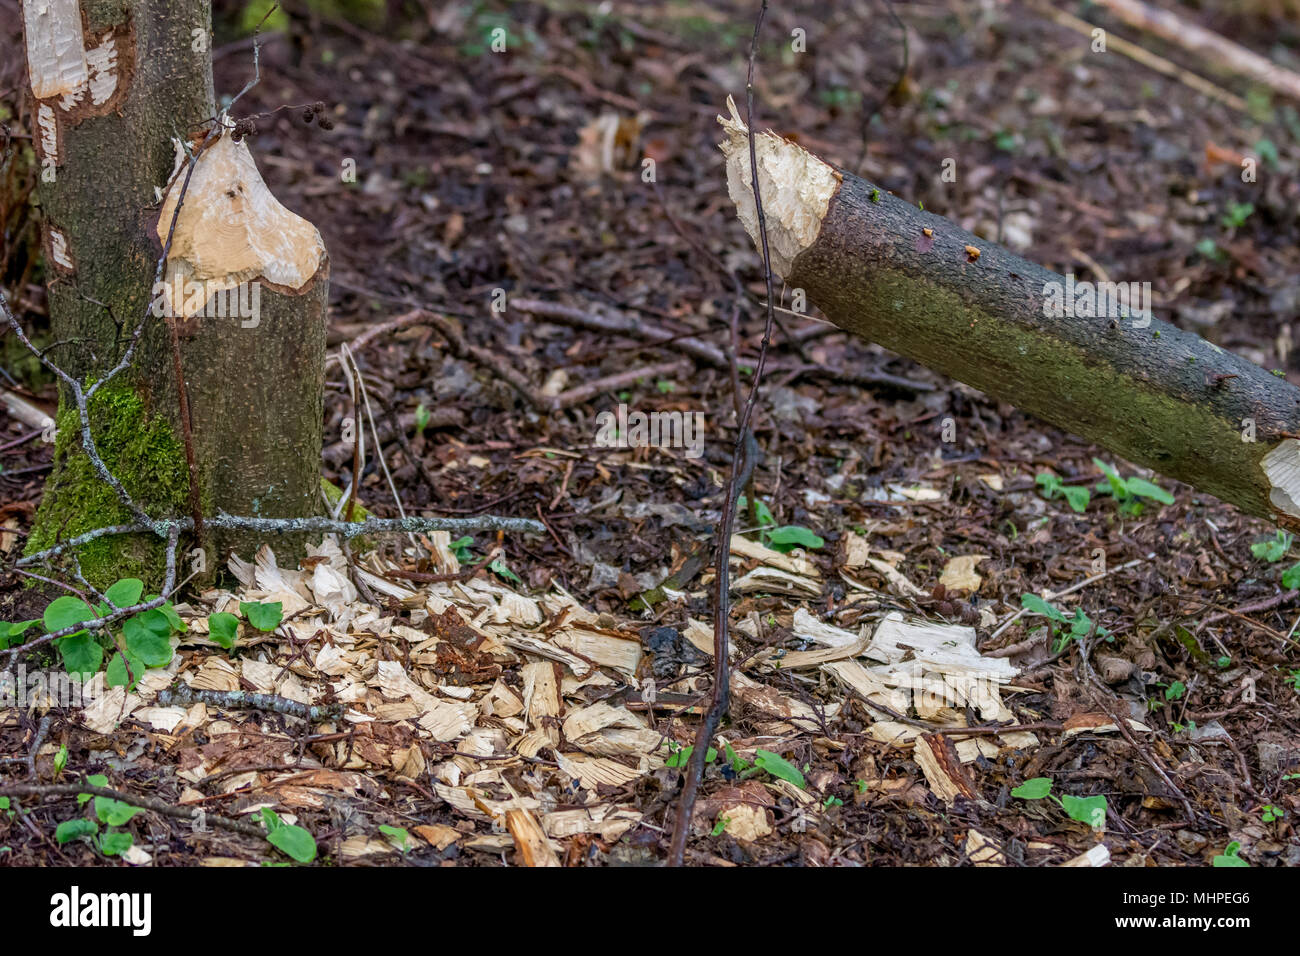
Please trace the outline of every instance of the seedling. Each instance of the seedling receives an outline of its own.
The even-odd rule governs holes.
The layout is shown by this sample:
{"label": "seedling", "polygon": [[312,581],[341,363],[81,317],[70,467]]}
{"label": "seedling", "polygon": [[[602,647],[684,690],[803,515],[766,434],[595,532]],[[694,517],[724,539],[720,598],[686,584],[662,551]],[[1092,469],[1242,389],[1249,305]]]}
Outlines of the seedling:
{"label": "seedling", "polygon": [[[1082,609],[1077,609],[1072,615],[1068,615],[1036,594],[1023,594],[1021,606],[1032,614],[1044,616],[1048,619],[1051,637],[1053,638],[1052,653],[1059,654],[1071,641],[1085,637],[1093,630],[1093,623]],[[1110,631],[1097,625],[1096,634],[1108,641],[1112,640]]]}
{"label": "seedling", "polygon": [[1214,857],[1212,863],[1213,867],[1247,867],[1251,865],[1238,855],[1241,845],[1238,841],[1232,841],[1225,848],[1223,853]]}
{"label": "seedling", "polygon": [[380,825],[379,830],[398,850],[404,854],[408,852],[412,847],[410,834],[405,828],[386,825]]}
{"label": "seedling", "polygon": [[311,863],[317,855],[317,845],[310,832],[300,826],[285,824],[273,810],[264,807],[261,811],[262,818],[267,831],[268,842],[299,863]]}
{"label": "seedling", "polygon": [[1150,499],[1165,505],[1174,503],[1174,498],[1170,493],[1151,482],[1138,477],[1122,478],[1114,468],[1098,458],[1093,458],[1093,463],[1105,474],[1105,481],[1098,483],[1094,488],[1098,495],[1112,495],[1117,502],[1121,515],[1136,517],[1143,512],[1143,499]]}
{"label": "seedling", "polygon": [[[158,607],[136,613],[119,621],[120,634],[113,628],[104,628],[98,636],[85,628],[53,641],[66,672],[87,677],[103,667],[106,648],[115,651],[106,668],[106,682],[109,687],[135,684],[146,668],[165,667],[172,659],[171,634],[186,629],[169,600]],[[116,611],[158,599],[156,594],[143,597],[144,585],[140,579],[126,578],[113,583],[93,607],[80,597],[65,594],[50,602],[40,619],[13,623],[0,621],[0,650],[21,646],[26,632],[37,629],[49,634],[112,614]]]}
{"label": "seedling", "polygon": [[[1262,539],[1252,543],[1250,547],[1253,556],[1268,563],[1277,563],[1285,558],[1293,543],[1294,537],[1289,533],[1277,529],[1273,538]],[[1286,576],[1290,574],[1294,582],[1298,576],[1291,573],[1296,569],[1292,568],[1284,573],[1284,586],[1286,580]]]}
{"label": "seedling", "polygon": [[1261,818],[1263,823],[1271,823],[1285,818],[1285,811],[1274,805],[1270,804],[1266,804],[1261,807]]}
{"label": "seedling", "polygon": [[1030,800],[1049,799],[1058,804],[1071,819],[1088,825],[1095,829],[1100,829],[1104,826],[1107,810],[1107,801],[1104,795],[1082,798],[1066,794],[1058,798],[1051,793],[1053,782],[1049,777],[1038,777],[1026,781],[1011,791],[1012,795],[1021,799]]}
{"label": "seedling", "polygon": [[1050,473],[1045,472],[1037,475],[1036,482],[1040,487],[1043,495],[1047,500],[1052,500],[1059,496],[1063,496],[1071,508],[1077,513],[1083,513],[1091,499],[1091,493],[1088,488],[1081,486],[1066,486],[1059,477]]}

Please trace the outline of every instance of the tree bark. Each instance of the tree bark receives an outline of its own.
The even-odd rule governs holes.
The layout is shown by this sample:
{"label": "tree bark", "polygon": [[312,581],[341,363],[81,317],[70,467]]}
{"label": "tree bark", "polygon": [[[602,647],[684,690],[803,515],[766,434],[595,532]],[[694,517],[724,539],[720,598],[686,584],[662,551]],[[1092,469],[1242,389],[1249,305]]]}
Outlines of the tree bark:
{"label": "tree bark", "polygon": [[[884,346],[1146,466],[1291,530],[1300,530],[1300,391],[1285,379],[1137,309],[1087,317],[1064,308],[1081,286],[916,207],[849,173],[835,169],[801,147],[768,131],[756,137],[761,191],[775,270],[790,286],[801,290],[836,326]],[[746,130],[732,103],[732,118],[721,118],[730,194],[751,237],[757,235]]]}
{"label": "tree bark", "polygon": [[[320,512],[319,476],[328,263],[316,230],[271,200],[245,147],[214,135],[197,162],[180,214],[165,276],[174,295],[153,288],[155,268],[168,233],[185,163],[176,178],[179,142],[203,135],[214,116],[209,0],[23,0],[26,49],[37,123],[34,138],[42,168],[40,190],[54,347],[48,357],[82,383],[94,382],[119,361],[145,311],[151,310],[132,365],[101,390],[91,404],[91,428],[105,463],[150,516],[190,516],[190,484],[171,336],[176,322],[192,429],[201,511],[297,518]],[[79,533],[132,520],[122,502],[94,473],[79,441],[76,407],[61,393],[54,464],[27,548],[31,553]],[[78,552],[83,571],[97,585],[131,574],[149,580],[161,577],[162,541],[145,536],[100,539]],[[209,569],[231,548],[247,553],[257,542],[247,534],[204,540]],[[249,237],[297,220],[292,249],[261,249]],[[256,303],[256,315],[226,317],[225,302]]]}

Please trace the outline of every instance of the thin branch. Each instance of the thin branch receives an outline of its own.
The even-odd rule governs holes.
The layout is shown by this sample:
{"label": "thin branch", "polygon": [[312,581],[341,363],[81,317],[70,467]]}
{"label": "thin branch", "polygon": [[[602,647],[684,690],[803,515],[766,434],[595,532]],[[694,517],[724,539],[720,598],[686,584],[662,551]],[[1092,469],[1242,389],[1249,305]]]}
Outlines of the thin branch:
{"label": "thin branch", "polygon": [[729,564],[730,544],[739,492],[753,466],[753,456],[746,453],[746,438],[765,365],[774,319],[775,292],[764,210],[761,200],[753,121],[753,75],[761,28],[768,6],[767,0],[762,0],[756,20],[750,49],[747,80],[747,127],[752,184],[765,274],[767,303],[765,329],[749,395],[739,422],[737,438],[733,451],[729,482],[718,533],[715,564],[714,681],[710,703],[697,734],[674,824],[668,863],[671,867],[683,865],[694,805],[705,764],[708,746],[728,705],[729,687],[728,634],[730,606],[729,599]]}

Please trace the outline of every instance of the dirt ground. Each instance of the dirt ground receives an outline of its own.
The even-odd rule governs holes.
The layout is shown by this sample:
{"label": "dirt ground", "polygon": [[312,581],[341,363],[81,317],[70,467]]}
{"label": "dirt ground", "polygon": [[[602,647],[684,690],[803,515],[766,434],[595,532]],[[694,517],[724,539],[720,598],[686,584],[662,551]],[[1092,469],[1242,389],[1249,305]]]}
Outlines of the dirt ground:
{"label": "dirt ground", "polygon": [[[761,263],[726,194],[716,117],[729,93],[743,99],[752,3],[457,3],[345,18],[288,5],[293,27],[264,39],[263,80],[239,105],[249,113],[322,100],[334,127],[325,131],[287,110],[264,122],[251,144],[270,189],[319,228],[332,258],[330,347],[350,342],[388,435],[382,454],[407,512],[540,517],[549,534],[501,538],[504,575],[480,570],[475,597],[394,573],[446,571],[385,543],[366,567],[398,590],[374,596],[375,617],[351,620],[294,575],[229,584],[231,592],[303,594],[369,693],[371,723],[310,728],[280,713],[189,711],[179,725],[146,708],[111,727],[56,711],[35,761],[38,780],[52,783],[61,746],[69,773],[106,773],[113,787],[235,818],[265,805],[297,817],[330,863],[510,865],[523,859],[515,809],[537,819],[566,865],[639,865],[664,860],[680,781],[671,746],[691,742],[710,664],[691,636],[710,635],[711,536],[719,517],[736,429],[729,371],[676,344],[687,336],[729,349],[729,316],[738,309],[741,380],[753,373],[763,326]],[[721,733],[737,757],[720,754],[707,771],[686,861],[703,865],[1055,865],[1104,845],[1112,866],[1207,866],[1234,842],[1251,866],[1300,865],[1300,663],[1297,592],[1281,582],[1294,559],[1270,527],[818,321],[781,311],[755,413],[757,494],[778,525],[808,528],[824,543],[788,555],[758,547],[733,559],[734,577],[777,568],[734,595],[738,697]],[[754,88],[759,121],[835,163],[1054,270],[1082,278],[1151,281],[1157,313],[1300,383],[1291,330],[1300,302],[1300,115],[1294,106],[1216,78],[1248,100],[1247,114],[1211,100],[1014,2],[897,3],[908,41],[880,3],[782,3],[769,10]],[[973,652],[1015,667],[985,712],[973,695],[929,710],[907,695],[893,716],[827,662],[783,668],[780,656],[817,650],[807,619],[866,636],[893,611],[937,625],[974,627]],[[536,722],[540,655],[509,644],[507,631],[535,619],[541,635],[559,635],[579,617],[590,632],[638,646],[635,665],[599,664],[600,681],[562,664],[552,712]],[[0,547],[19,552],[50,457],[28,427],[0,416]],[[130,824],[158,866],[273,857],[264,841],[150,812]],[[27,803],[24,818],[0,819],[0,862],[113,863],[83,841],[57,845],[50,834],[80,808],[65,794]],[[703,451],[599,448],[597,415],[618,406],[704,415]],[[315,648],[293,630],[245,649],[227,689],[285,690],[285,674],[329,698]],[[1040,473],[1089,489],[1103,479],[1093,457],[1154,481],[1175,497],[1131,515],[1096,493],[1082,513],[1039,492]],[[1262,53],[1300,41],[1300,26],[1260,12],[1236,15],[1182,11]],[[397,663],[441,706],[472,706],[472,729],[451,736],[396,708],[392,668]],[[28,268],[21,226],[6,226],[6,292],[35,331],[46,321],[39,267]],[[250,75],[251,46],[234,5],[217,3],[216,89],[231,94]],[[339,432],[352,407],[337,364],[327,384],[325,477],[344,487],[354,465]],[[23,781],[40,714],[11,709],[0,725],[0,783]],[[1056,640],[1021,599],[1074,589],[1052,602],[1098,627]],[[1106,797],[1102,826],[1072,819],[1065,804],[1012,792],[1042,776],[1062,798]],[[55,390],[6,339],[5,374],[51,409]],[[645,374],[555,410],[537,399],[636,368]],[[377,515],[397,514],[382,466],[370,460],[359,497]],[[212,675],[224,651],[204,642],[181,644],[179,672]],[[0,103],[26,128],[19,63],[0,69]],[[419,308],[451,318],[469,349],[422,321],[386,324]],[[29,592],[7,573],[0,620],[21,619]],[[961,792],[950,798],[922,746],[953,759]],[[15,4],[0,3],[1,43],[21,50]],[[201,622],[223,595],[188,595],[190,617]],[[409,851],[394,852],[379,825],[409,830]],[[1239,156],[1260,156],[1259,182],[1241,182]],[[1106,25],[1193,69],[1184,53]],[[413,615],[412,589],[450,602]],[[492,28],[507,28],[508,53],[491,52]],[[638,611],[670,574],[673,593]],[[757,545],[766,540],[748,517],[739,529]],[[996,722],[1018,731],[951,733]],[[974,580],[952,560],[976,555]],[[945,159],[956,158],[956,182],[940,178]],[[495,542],[476,540],[474,564]]]}

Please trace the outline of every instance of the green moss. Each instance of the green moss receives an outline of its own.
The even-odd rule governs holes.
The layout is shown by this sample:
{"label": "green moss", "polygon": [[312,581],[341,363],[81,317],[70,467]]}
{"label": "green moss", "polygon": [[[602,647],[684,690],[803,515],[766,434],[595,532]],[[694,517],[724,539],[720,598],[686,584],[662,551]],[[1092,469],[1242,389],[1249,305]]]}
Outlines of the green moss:
{"label": "green moss", "polygon": [[[91,431],[105,464],[147,513],[157,517],[188,513],[188,474],[183,445],[163,416],[149,416],[140,397],[130,386],[109,386],[97,393],[90,406]],[[54,546],[57,542],[103,526],[130,522],[133,517],[111,488],[100,477],[81,448],[79,419],[75,406],[62,400],[56,420],[55,469],[47,485],[26,549],[29,554]],[[132,576],[160,585],[164,558],[164,542],[150,535],[104,537],[76,549],[82,571],[92,584],[102,589],[121,577]]]}

